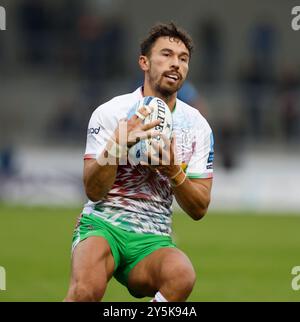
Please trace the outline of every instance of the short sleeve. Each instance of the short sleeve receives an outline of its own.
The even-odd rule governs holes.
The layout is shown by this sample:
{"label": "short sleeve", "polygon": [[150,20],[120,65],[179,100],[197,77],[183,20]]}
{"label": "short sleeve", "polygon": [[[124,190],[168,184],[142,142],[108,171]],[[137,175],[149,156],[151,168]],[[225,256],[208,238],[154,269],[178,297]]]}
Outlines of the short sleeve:
{"label": "short sleeve", "polygon": [[206,123],[202,127],[198,126],[195,127],[195,135],[194,150],[186,171],[187,177],[191,179],[202,178],[209,178],[213,177],[213,172],[214,150],[214,141],[213,132],[205,120]]}
{"label": "short sleeve", "polygon": [[117,121],[107,117],[105,114],[105,110],[101,110],[101,107],[100,107],[94,111],[90,119],[87,132],[86,151],[85,149],[84,159],[96,159],[104,149],[108,141],[112,136],[114,131],[117,126]]}

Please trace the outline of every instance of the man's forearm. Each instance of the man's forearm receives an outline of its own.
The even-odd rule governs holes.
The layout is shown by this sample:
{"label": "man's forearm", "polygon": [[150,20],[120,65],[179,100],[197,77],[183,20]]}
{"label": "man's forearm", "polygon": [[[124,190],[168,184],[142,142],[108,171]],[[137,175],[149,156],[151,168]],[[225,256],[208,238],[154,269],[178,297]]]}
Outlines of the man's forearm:
{"label": "man's forearm", "polygon": [[107,194],[113,185],[116,179],[118,165],[117,165],[122,158],[127,157],[127,147],[121,147],[116,143],[115,138],[108,141],[105,148],[96,160],[86,160],[84,168],[84,182],[85,190],[87,195],[90,200],[95,202],[100,200],[104,198]]}
{"label": "man's forearm", "polygon": [[96,160],[89,160],[89,164],[85,166],[84,177],[84,184],[86,193],[89,199],[93,201],[98,201],[104,198],[111,188],[115,181],[118,167],[117,165],[106,165],[100,166]]}
{"label": "man's forearm", "polygon": [[193,182],[193,181],[186,178],[184,182],[180,185],[178,187],[174,187],[173,190],[176,200],[182,209],[191,217],[195,220],[199,220],[204,216],[207,211],[210,201],[210,189],[204,185],[197,183]]}

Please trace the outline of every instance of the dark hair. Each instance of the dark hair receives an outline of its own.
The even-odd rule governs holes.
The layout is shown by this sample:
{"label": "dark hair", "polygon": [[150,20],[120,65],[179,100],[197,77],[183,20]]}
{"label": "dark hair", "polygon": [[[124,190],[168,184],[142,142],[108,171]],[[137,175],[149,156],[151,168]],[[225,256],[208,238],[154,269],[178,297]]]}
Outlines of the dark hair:
{"label": "dark hair", "polygon": [[172,37],[181,40],[185,45],[189,51],[190,56],[193,50],[193,42],[191,36],[184,30],[178,27],[172,22],[171,22],[167,24],[158,23],[151,28],[147,37],[142,41],[140,46],[141,54],[145,56],[149,55],[152,48],[156,40],[160,37]]}

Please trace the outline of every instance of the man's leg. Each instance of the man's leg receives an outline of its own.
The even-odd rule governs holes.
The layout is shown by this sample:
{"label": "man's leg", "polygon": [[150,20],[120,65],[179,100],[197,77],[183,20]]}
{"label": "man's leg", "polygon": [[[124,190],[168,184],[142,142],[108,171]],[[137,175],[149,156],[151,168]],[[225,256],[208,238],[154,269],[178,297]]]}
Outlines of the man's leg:
{"label": "man's leg", "polygon": [[77,245],[73,253],[72,260],[72,267],[70,287],[67,295],[64,301],[100,301],[104,294],[108,282],[113,275],[114,267],[114,261],[109,244],[103,237],[93,236],[84,240]]}
{"label": "man's leg", "polygon": [[158,292],[168,301],[185,301],[192,291],[196,278],[194,269],[189,259],[183,252],[176,248],[161,248],[148,255],[142,260],[130,271],[128,281],[128,287],[138,294],[146,296],[154,296]]}

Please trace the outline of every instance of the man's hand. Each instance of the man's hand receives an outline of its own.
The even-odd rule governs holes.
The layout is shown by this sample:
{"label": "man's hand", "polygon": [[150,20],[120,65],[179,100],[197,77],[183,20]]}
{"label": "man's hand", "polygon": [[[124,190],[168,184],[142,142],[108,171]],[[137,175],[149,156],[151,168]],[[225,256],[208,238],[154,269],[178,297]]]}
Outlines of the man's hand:
{"label": "man's hand", "polygon": [[[180,163],[178,161],[176,155],[176,143],[175,134],[170,141],[165,135],[161,134],[160,136],[162,140],[160,144],[156,140],[152,140],[152,144],[153,149],[148,155],[148,164],[152,170],[157,171],[171,179],[179,173],[181,169]],[[146,165],[146,163],[144,162],[141,164]]]}
{"label": "man's hand", "polygon": [[143,123],[144,120],[152,111],[151,107],[143,106],[128,120],[126,119],[121,119],[117,128],[115,132],[115,141],[121,146],[125,146],[129,148],[141,140],[145,139],[149,139],[157,136],[161,133],[159,131],[152,129],[156,126],[159,125],[161,121],[157,120],[145,125]]}
{"label": "man's hand", "polygon": [[164,144],[164,148],[162,145],[152,141],[153,148],[156,152],[156,156],[154,153],[149,153],[148,158],[148,163],[143,163],[144,165],[148,164],[153,171],[158,171],[169,178],[176,200],[181,207],[189,216],[195,220],[201,219],[205,214],[208,208],[210,202],[210,198],[212,183],[212,179],[188,179],[181,168],[180,164],[176,158],[176,147],[175,136],[173,136],[171,141],[167,139],[164,135],[161,135]]}
{"label": "man's hand", "polygon": [[145,125],[143,123],[144,119],[153,111],[148,107],[141,107],[129,120],[123,119],[119,121],[119,124],[114,134],[108,142],[105,149],[101,153],[96,160],[85,160],[84,167],[84,182],[86,193],[90,200],[95,201],[101,200],[108,192],[111,188],[116,178],[118,164],[121,158],[123,157],[127,158],[127,152],[129,148],[140,140],[154,137],[159,135],[160,132],[152,129],[160,123],[160,119]]}

